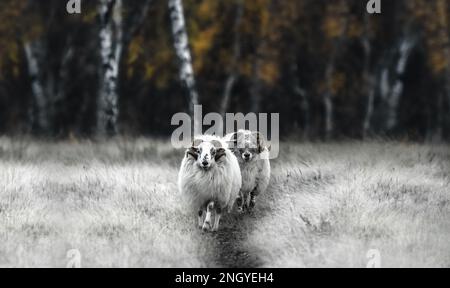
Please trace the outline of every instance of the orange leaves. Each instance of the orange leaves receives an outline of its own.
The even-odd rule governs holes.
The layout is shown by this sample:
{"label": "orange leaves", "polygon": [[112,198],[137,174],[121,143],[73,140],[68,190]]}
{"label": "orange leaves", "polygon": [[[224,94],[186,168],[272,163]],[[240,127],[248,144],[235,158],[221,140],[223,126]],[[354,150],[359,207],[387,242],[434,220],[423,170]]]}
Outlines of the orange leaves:
{"label": "orange leaves", "polygon": [[135,65],[138,60],[142,55],[143,51],[144,40],[142,36],[137,36],[130,42],[127,57],[126,55],[127,71],[127,77],[130,78],[134,76],[134,69]]}
{"label": "orange leaves", "polygon": [[278,64],[276,62],[272,61],[266,61],[261,65],[259,73],[260,74],[260,78],[266,83],[270,85],[273,85],[278,80],[279,74]]}
{"label": "orange leaves", "polygon": [[211,26],[200,32],[193,39],[191,44],[193,49],[194,59],[194,68],[196,71],[201,70],[204,64],[204,60],[208,52],[212,47],[214,43],[215,38],[218,33],[218,26]]}
{"label": "orange leaves", "polygon": [[207,55],[212,48],[217,35],[220,31],[220,24],[218,20],[220,16],[219,1],[213,0],[204,0],[200,1],[193,1],[191,5],[189,2],[188,8],[191,12],[187,18],[188,26],[188,33],[193,56],[193,66],[196,73],[202,70],[205,66],[209,64]]}
{"label": "orange leaves", "polygon": [[219,1],[215,0],[203,0],[200,4],[197,9],[197,16],[201,22],[202,21],[203,21],[211,19],[212,14],[214,14],[214,11],[217,11]]}
{"label": "orange leaves", "polygon": [[433,73],[438,74],[442,73],[447,68],[448,64],[448,60],[445,54],[441,51],[431,51],[429,54],[429,63],[433,72]]}
{"label": "orange leaves", "polygon": [[144,40],[142,36],[136,36],[131,42],[129,46],[129,48],[127,60],[127,64],[131,65],[135,63],[138,59],[140,55],[143,51]]}
{"label": "orange leaves", "polygon": [[450,69],[449,65],[450,63],[449,55],[450,49],[448,9],[448,5],[447,0],[437,0],[433,1],[419,0],[412,0],[410,3],[410,11],[415,15],[415,19],[422,28],[427,36],[425,41],[428,57],[428,61],[431,71],[437,76],[442,74],[446,69]]}
{"label": "orange leaves", "polygon": [[342,35],[342,29],[341,27],[342,25],[340,20],[336,18],[332,17],[328,18],[326,18],[324,22],[323,27],[324,32],[328,38],[336,38]]}
{"label": "orange leaves", "polygon": [[250,1],[246,0],[244,3],[245,16],[243,20],[243,33],[253,34],[262,37],[268,37],[268,36],[272,22],[270,15],[270,11],[269,7],[270,1],[266,0],[254,0]]}
{"label": "orange leaves", "polygon": [[343,0],[334,1],[327,6],[327,9],[322,26],[323,31],[327,38],[337,38],[342,36],[346,32],[348,19],[349,14],[347,1]]}

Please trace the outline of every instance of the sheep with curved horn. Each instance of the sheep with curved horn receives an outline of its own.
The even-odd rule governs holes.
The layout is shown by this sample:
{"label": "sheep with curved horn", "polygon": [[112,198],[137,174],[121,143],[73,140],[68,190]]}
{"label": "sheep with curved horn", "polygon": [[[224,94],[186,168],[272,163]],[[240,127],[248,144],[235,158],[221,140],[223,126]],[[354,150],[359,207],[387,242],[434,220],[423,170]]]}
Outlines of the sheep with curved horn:
{"label": "sheep with curved horn", "polygon": [[[228,149],[226,144],[219,137],[204,135],[196,138],[193,142],[191,147],[187,149],[181,164],[178,181],[179,190],[187,199],[192,208],[198,211],[198,225],[205,231],[217,231],[223,211],[230,213],[238,196],[242,183],[241,174],[238,161],[233,153]],[[214,217],[214,225],[211,224]]]}

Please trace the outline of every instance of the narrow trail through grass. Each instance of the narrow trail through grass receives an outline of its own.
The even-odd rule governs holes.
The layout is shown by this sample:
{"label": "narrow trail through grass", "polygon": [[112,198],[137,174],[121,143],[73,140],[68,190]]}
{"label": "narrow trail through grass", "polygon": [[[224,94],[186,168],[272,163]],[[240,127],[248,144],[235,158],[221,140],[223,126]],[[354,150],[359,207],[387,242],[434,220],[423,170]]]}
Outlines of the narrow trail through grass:
{"label": "narrow trail through grass", "polygon": [[369,249],[379,249],[384,267],[450,267],[450,150],[448,145],[423,145],[387,142],[377,143],[310,144],[282,143],[280,157],[272,161],[272,177],[268,189],[258,200],[255,210],[248,214],[225,215],[218,233],[204,233],[196,227],[196,212],[188,210],[177,188],[177,172],[184,151],[175,151],[166,142],[146,139],[118,140],[105,143],[55,143],[31,142],[18,145],[11,139],[0,139],[0,267],[66,267],[66,254],[69,249],[78,249],[82,256],[82,267],[225,267],[229,268],[256,267],[365,267],[367,261],[366,254]]}

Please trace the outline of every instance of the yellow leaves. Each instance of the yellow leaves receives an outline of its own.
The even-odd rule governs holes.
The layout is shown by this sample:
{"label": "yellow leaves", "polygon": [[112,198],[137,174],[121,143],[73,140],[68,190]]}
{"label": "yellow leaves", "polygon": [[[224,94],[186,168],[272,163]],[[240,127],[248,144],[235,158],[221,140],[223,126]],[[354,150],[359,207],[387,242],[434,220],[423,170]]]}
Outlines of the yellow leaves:
{"label": "yellow leaves", "polygon": [[259,72],[260,76],[261,79],[266,83],[270,85],[273,85],[278,79],[279,75],[279,71],[277,63],[273,62],[266,62],[261,65],[261,68]]}
{"label": "yellow leaves", "polygon": [[212,15],[211,15],[213,11],[217,11],[217,8],[219,1],[215,0],[203,0],[197,9],[197,15],[200,21],[204,21],[210,19]]}
{"label": "yellow leaves", "polygon": [[8,56],[9,60],[16,64],[19,63],[19,50],[18,46],[16,42],[12,41],[12,43],[11,41],[7,47],[8,52]]}
{"label": "yellow leaves", "polygon": [[214,39],[218,32],[218,26],[211,26],[203,31],[199,32],[196,36],[192,41],[192,46],[194,57],[194,69],[197,71],[201,70],[204,64],[204,60],[206,57],[206,55],[211,48],[214,43]]}
{"label": "yellow leaves", "polygon": [[156,86],[161,89],[166,88],[170,80],[170,69],[167,69],[174,57],[172,49],[164,43],[156,43],[150,40],[153,39],[147,39],[142,36],[137,36],[130,42],[127,55],[126,56],[126,74],[128,78],[134,77],[136,73],[140,73],[139,76],[145,81],[155,81]]}
{"label": "yellow leaves", "polygon": [[169,70],[164,70],[155,77],[155,84],[158,89],[166,89],[172,79],[172,75],[167,71]]}
{"label": "yellow leaves", "polygon": [[245,16],[243,22],[242,29],[243,33],[256,35],[260,37],[267,37],[270,32],[271,24],[270,9],[269,5],[271,1],[265,0],[254,0],[250,1],[246,0],[244,3]]}
{"label": "yellow leaves", "polygon": [[[14,77],[18,77],[20,73],[20,60],[21,62],[20,56],[20,52],[19,45],[14,41],[10,41],[0,45],[0,59],[3,61],[0,61],[0,71],[2,71],[6,69],[8,69]],[[2,77],[1,73],[0,72],[0,77]]]}
{"label": "yellow leaves", "polygon": [[438,74],[439,74],[447,69],[448,61],[446,58],[444,53],[434,52],[435,53],[431,53],[429,57],[430,65],[433,72],[433,73]]}
{"label": "yellow leaves", "polygon": [[330,3],[327,7],[327,11],[324,17],[324,21],[322,25],[322,29],[324,33],[327,38],[337,38],[342,36],[346,32],[349,14],[348,8],[349,10],[348,4],[346,0],[342,0],[338,1],[334,1]]}
{"label": "yellow leaves", "polygon": [[447,11],[448,4],[446,0],[437,0],[431,3],[429,1],[419,0],[413,0],[409,9],[413,12],[417,19],[416,21],[421,24],[427,36],[425,40],[428,57],[428,64],[432,72],[437,76],[444,72],[448,69],[450,60],[446,50],[449,49],[450,41],[448,33],[448,23],[449,23]]}
{"label": "yellow leaves", "polygon": [[156,67],[149,63],[146,63],[145,66],[145,70],[144,79],[150,79],[154,76],[156,69]]}
{"label": "yellow leaves", "polygon": [[340,19],[334,18],[328,18],[324,20],[323,28],[324,32],[328,38],[336,38],[342,35],[341,21],[338,20]]}
{"label": "yellow leaves", "polygon": [[189,19],[188,33],[190,38],[190,44],[192,49],[193,61],[193,67],[196,73],[202,70],[205,66],[209,64],[207,55],[213,47],[216,37],[220,32],[220,28],[221,28],[219,19],[221,11],[219,9],[220,2],[216,0],[203,0],[201,1],[193,2],[191,9],[192,9],[193,13]]}
{"label": "yellow leaves", "polygon": [[139,37],[136,37],[130,42],[127,56],[126,60],[127,66],[127,77],[131,79],[134,75],[134,65],[142,55],[143,51],[144,40],[142,36],[137,36]]}
{"label": "yellow leaves", "polygon": [[251,60],[255,57],[250,57],[250,59],[246,61],[241,61],[240,64],[240,74],[241,74],[249,78],[252,77],[253,71],[253,61],[255,61],[256,60]]}
{"label": "yellow leaves", "polygon": [[132,65],[136,62],[143,52],[144,40],[142,36],[138,36],[133,39],[129,45],[129,49],[127,57],[127,63],[128,65]]}

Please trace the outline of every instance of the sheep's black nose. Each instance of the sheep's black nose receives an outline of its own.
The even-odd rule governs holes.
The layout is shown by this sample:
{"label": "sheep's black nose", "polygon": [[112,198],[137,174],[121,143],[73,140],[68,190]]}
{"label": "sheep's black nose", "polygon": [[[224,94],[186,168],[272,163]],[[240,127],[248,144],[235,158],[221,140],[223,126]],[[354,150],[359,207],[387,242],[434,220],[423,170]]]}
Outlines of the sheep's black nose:
{"label": "sheep's black nose", "polygon": [[244,153],[244,158],[248,159],[250,156],[250,154],[248,153]]}
{"label": "sheep's black nose", "polygon": [[207,166],[209,163],[207,161],[203,161],[202,164],[203,166]]}

